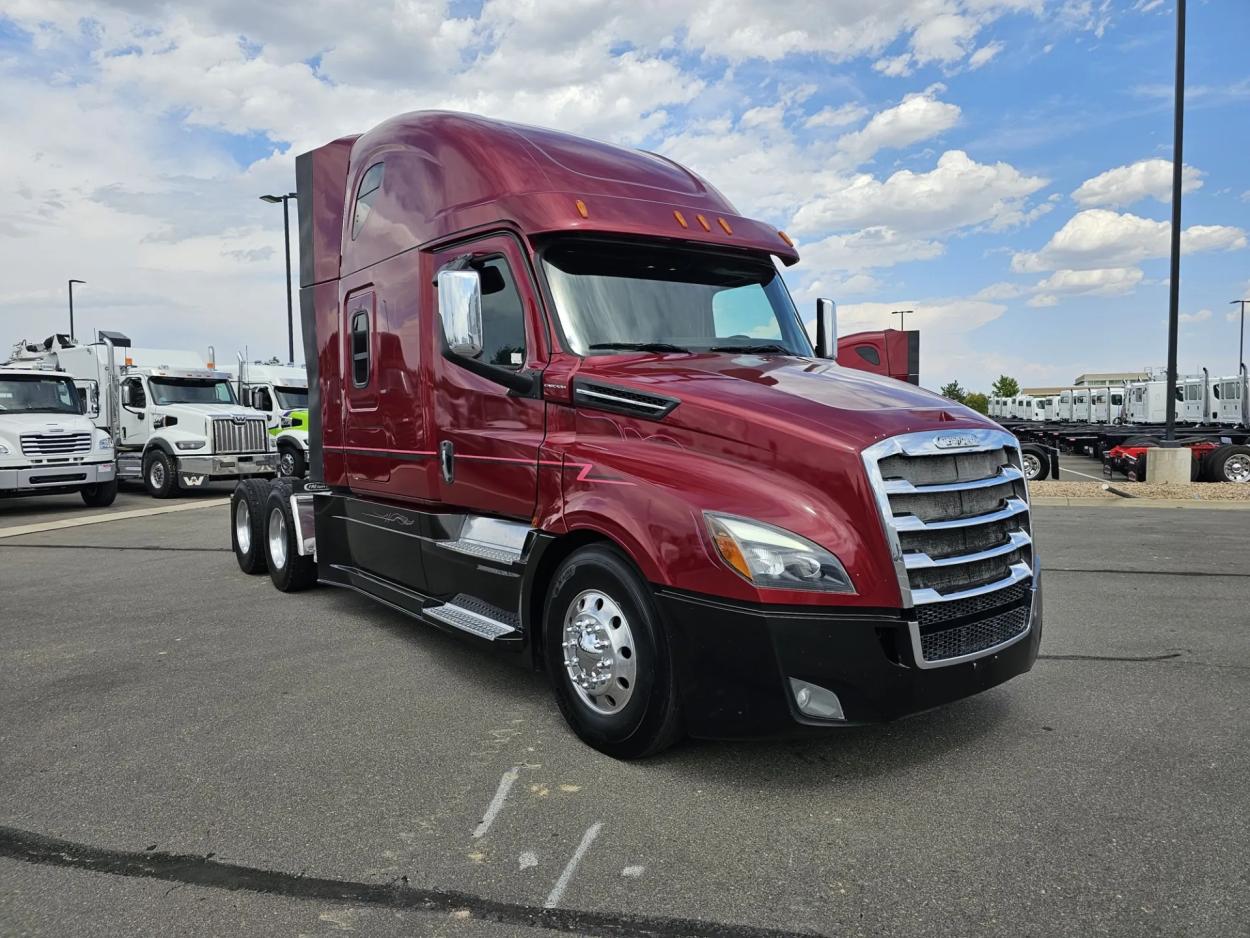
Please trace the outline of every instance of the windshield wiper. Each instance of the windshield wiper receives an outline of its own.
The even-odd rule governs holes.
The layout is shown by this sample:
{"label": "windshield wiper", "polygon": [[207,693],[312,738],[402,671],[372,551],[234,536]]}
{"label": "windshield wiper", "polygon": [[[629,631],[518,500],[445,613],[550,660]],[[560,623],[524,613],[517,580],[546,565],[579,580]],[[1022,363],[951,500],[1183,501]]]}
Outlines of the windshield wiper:
{"label": "windshield wiper", "polygon": [[595,343],[588,346],[592,350],[608,350],[615,349],[633,351],[641,351],[661,353],[690,353],[689,349],[674,344],[661,342],[606,342],[604,343]]}
{"label": "windshield wiper", "polygon": [[761,354],[768,353],[793,354],[790,349],[778,344],[770,344],[742,345],[719,345],[710,347],[710,351],[753,353]]}

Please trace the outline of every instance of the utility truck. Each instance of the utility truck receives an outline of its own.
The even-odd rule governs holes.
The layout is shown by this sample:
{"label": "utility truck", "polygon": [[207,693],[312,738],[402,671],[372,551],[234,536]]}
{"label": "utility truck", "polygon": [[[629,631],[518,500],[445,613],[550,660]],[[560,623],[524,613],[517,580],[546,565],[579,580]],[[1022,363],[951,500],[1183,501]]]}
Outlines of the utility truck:
{"label": "utility truck", "polygon": [[300,366],[248,362],[240,354],[238,364],[228,369],[235,379],[238,398],[245,405],[265,414],[268,431],[278,456],[278,474],[285,477],[302,478],[306,472],[308,452],[308,382],[306,370]]}
{"label": "utility truck", "polygon": [[683,736],[743,737],[888,720],[975,694],[1031,669],[1042,633],[1040,580],[1020,451],[1016,438],[968,408],[904,382],[838,366],[834,303],[818,301],[814,348],[777,268],[799,260],[789,236],[741,214],[709,183],[669,159],[545,130],[446,112],[416,112],[299,155],[300,304],[309,383],[309,481],[243,481],[232,496],[231,538],[239,566],[290,592],[320,583],[345,588],[549,674],[561,712],[583,741],[621,759],[653,754]]}
{"label": "utility truck", "polygon": [[37,361],[68,373],[88,397],[96,426],[110,434],[116,448],[117,479],[142,482],[149,493],[158,498],[172,497],[181,489],[200,488],[213,481],[277,473],[277,454],[269,439],[265,417],[239,405],[230,376],[192,351],[134,348],[127,337],[120,333],[102,331],[98,343],[81,344],[58,334],[39,344],[19,342],[14,358],[24,362]]}
{"label": "utility truck", "polygon": [[77,492],[88,507],[105,507],[113,503],[117,490],[113,443],[109,434],[96,428],[84,413],[87,403],[69,374],[30,363],[0,367],[0,498]]}

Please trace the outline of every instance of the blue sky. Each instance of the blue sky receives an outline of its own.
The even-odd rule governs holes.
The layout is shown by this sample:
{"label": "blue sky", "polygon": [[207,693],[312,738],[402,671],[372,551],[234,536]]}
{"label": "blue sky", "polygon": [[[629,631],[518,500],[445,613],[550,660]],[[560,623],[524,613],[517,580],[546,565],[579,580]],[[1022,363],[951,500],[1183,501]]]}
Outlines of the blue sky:
{"label": "blue sky", "polygon": [[[1027,385],[1063,383],[1082,371],[1135,369],[1165,362],[1168,197],[1174,10],[1167,0],[799,0],[784,5],[736,0],[539,0],[358,5],[334,0],[266,5],[214,0],[185,6],[7,0],[0,7],[1,128],[0,239],[9,275],[0,293],[5,343],[65,329],[64,279],[88,280],[76,295],[80,323],[125,331],[141,344],[274,354],[286,347],[280,211],[255,197],[292,188],[293,154],[406,109],[448,107],[563,129],[664,152],[706,176],[744,211],[792,232],[805,260],[786,276],[803,310],[822,294],[838,299],[844,330],[887,326],[893,309],[911,308],[922,335],[922,379],[932,387],[954,378],[975,389],[1007,371]],[[1250,293],[1250,170],[1250,65],[1240,44],[1250,32],[1250,5],[1229,0],[1190,3],[1181,368],[1230,373],[1236,368],[1236,329],[1227,300]]]}

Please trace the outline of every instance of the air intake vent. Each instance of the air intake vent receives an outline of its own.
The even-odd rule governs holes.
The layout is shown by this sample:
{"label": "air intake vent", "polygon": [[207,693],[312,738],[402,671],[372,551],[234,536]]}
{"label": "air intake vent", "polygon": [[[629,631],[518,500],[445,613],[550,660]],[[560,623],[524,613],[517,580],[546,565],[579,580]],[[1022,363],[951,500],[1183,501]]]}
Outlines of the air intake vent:
{"label": "air intake vent", "polygon": [[574,402],[582,406],[656,420],[663,418],[677,406],[679,401],[672,398],[577,378],[574,383]]}

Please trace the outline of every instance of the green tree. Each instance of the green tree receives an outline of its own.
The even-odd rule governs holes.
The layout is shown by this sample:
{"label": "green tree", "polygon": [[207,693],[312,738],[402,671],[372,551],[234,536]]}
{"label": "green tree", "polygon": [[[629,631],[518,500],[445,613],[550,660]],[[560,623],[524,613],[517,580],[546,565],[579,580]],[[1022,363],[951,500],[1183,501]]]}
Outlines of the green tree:
{"label": "green tree", "polygon": [[962,403],[963,403],[967,392],[961,387],[957,380],[955,380],[941,387],[938,393],[947,398]]}
{"label": "green tree", "polygon": [[988,415],[989,398],[986,394],[979,392],[972,392],[965,395],[963,402],[965,405],[981,414]]}
{"label": "green tree", "polygon": [[1001,375],[993,384],[991,392],[993,396],[1002,397],[1014,397],[1020,393],[1020,386],[1017,380],[1007,375]]}

